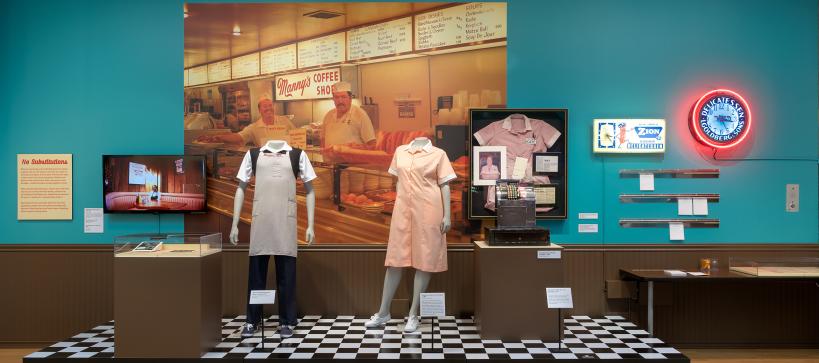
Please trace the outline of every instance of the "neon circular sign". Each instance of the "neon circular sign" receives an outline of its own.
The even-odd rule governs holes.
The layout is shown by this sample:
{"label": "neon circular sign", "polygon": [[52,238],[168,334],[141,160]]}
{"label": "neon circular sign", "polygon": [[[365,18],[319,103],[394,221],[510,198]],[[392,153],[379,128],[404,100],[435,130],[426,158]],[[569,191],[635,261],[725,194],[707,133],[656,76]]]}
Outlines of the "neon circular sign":
{"label": "neon circular sign", "polygon": [[689,126],[694,137],[702,144],[721,149],[730,148],[739,144],[747,137],[751,128],[751,111],[747,102],[736,92],[725,89],[716,89],[706,93],[696,102],[692,110]]}

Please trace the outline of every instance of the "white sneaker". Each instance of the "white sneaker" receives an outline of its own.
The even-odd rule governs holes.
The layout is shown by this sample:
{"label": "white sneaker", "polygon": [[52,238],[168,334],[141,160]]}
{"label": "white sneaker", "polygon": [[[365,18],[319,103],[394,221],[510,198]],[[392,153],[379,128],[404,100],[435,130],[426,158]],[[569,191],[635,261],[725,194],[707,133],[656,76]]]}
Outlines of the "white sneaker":
{"label": "white sneaker", "polygon": [[417,316],[410,316],[407,318],[407,322],[404,328],[403,332],[406,333],[411,333],[415,332],[418,328],[419,322],[419,320]]}
{"label": "white sneaker", "polygon": [[364,324],[366,328],[370,328],[384,326],[390,319],[391,321],[391,316],[389,314],[383,317],[376,313]]}

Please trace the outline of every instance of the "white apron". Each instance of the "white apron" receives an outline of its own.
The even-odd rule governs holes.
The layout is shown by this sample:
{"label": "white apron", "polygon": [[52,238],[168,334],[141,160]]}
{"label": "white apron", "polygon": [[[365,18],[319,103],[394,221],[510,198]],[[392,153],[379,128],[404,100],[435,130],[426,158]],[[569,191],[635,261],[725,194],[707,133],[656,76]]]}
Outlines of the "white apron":
{"label": "white apron", "polygon": [[257,162],[250,240],[250,255],[276,255],[297,256],[296,182],[293,175],[289,153],[270,153],[260,152]]}

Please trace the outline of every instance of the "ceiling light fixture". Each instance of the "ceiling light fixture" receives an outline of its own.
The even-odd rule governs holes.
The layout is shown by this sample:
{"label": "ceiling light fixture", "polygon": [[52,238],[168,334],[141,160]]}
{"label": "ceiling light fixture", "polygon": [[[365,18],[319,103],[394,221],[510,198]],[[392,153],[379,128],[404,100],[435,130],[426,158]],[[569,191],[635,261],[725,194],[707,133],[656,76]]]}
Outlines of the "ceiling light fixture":
{"label": "ceiling light fixture", "polygon": [[321,19],[328,19],[333,18],[344,15],[343,13],[324,10],[316,10],[318,11],[314,11],[303,14],[303,16]]}

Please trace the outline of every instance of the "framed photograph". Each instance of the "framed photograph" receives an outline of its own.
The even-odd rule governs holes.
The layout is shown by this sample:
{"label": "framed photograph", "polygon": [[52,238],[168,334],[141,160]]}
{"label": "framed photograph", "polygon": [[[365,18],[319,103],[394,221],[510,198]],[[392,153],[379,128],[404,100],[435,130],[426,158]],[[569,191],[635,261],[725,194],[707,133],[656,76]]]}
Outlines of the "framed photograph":
{"label": "framed photograph", "polygon": [[[488,109],[471,109],[469,116],[469,136],[470,140],[469,157],[472,161],[469,165],[471,178],[467,199],[468,219],[493,219],[497,217],[494,184],[496,174],[500,178],[519,178],[523,182],[529,183],[536,188],[536,219],[566,219],[568,214],[567,206],[568,154],[567,135],[568,109],[510,109],[490,108]],[[500,147],[506,151],[501,155],[492,154],[494,149],[486,149]],[[516,163],[518,167],[518,175],[513,174]],[[494,158],[500,156],[500,163]],[[525,160],[525,168],[520,167]],[[496,165],[498,172],[494,171]]]}
{"label": "framed photograph", "polygon": [[558,152],[533,152],[532,173],[534,175],[558,175],[563,168],[564,167],[562,153]]}
{"label": "framed photograph", "polygon": [[506,146],[474,146],[472,153],[475,157],[473,158],[472,175],[472,185],[481,186],[490,186],[495,185],[497,180],[507,178],[506,157]]}

